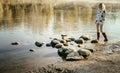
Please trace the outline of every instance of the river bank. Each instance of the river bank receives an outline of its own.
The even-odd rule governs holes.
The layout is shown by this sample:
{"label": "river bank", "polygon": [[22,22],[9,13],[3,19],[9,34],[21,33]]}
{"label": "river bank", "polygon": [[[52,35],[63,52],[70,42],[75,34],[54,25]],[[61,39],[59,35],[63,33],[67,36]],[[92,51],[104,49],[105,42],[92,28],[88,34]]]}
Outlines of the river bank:
{"label": "river bank", "polygon": [[118,73],[120,72],[119,67],[120,69],[120,58],[119,60],[120,54],[120,42],[116,42],[118,43],[101,44],[94,44],[94,49],[96,49],[96,50],[92,55],[92,56],[85,60],[75,61],[66,61],[58,62],[44,66],[37,69],[35,69],[24,73],[88,73],[86,72],[93,73]]}

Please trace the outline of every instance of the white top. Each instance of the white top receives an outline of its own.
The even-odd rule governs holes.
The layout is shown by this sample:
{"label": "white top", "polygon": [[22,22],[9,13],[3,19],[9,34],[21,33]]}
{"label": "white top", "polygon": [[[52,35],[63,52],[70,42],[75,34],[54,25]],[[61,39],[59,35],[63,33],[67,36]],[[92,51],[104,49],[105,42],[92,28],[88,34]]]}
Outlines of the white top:
{"label": "white top", "polygon": [[97,10],[96,23],[102,23],[102,25],[105,20],[106,11],[104,10],[97,9],[99,10]]}

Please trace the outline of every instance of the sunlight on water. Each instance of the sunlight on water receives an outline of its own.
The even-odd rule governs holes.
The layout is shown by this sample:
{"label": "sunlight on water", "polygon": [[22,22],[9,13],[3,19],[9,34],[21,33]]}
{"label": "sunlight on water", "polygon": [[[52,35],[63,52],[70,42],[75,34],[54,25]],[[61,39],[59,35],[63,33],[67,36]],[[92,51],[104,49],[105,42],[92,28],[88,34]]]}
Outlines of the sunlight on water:
{"label": "sunlight on water", "polygon": [[[84,3],[82,4],[72,4],[70,3],[61,5],[55,5],[54,8],[51,4],[47,6],[46,6],[39,4],[17,4],[19,5],[6,4],[0,5],[0,40],[0,73],[3,72],[7,73],[7,72],[11,73],[19,71],[20,72],[25,71],[29,69],[31,69],[36,66],[40,66],[53,62],[59,61],[62,60],[58,57],[57,53],[57,49],[44,46],[40,48],[36,47],[34,44],[35,41],[40,41],[46,43],[50,42],[52,40],[49,38],[61,38],[60,34],[66,34],[69,36],[77,38],[81,36],[83,34],[89,34],[93,36],[94,40],[96,36],[96,27],[95,23],[96,11],[96,5],[98,4],[94,4],[90,3],[90,5]],[[104,25],[104,29],[107,33],[108,34],[109,42],[115,42],[120,40],[120,26],[119,28],[120,24],[119,25],[120,19],[120,8],[119,10],[120,5],[118,4],[114,4],[106,3],[107,9],[107,15],[106,20]],[[20,42],[20,45],[16,46],[13,46],[9,43],[16,41]],[[34,53],[29,52],[29,49],[33,49],[31,48],[35,48],[37,51]]]}

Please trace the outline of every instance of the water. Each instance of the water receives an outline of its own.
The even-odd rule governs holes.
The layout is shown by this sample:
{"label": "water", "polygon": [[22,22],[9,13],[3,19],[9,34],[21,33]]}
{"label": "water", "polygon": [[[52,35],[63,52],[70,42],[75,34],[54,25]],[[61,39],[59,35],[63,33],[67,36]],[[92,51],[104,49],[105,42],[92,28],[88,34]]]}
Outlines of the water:
{"label": "water", "polygon": [[[0,73],[16,73],[25,71],[29,70],[33,68],[36,68],[40,66],[43,66],[50,63],[54,63],[58,61],[61,61],[61,59],[57,54],[57,49],[44,46],[40,48],[36,47],[34,43],[36,42],[34,41],[40,41],[46,43],[50,42],[52,40],[49,38],[56,38],[54,37],[61,38],[60,34],[67,34],[68,36],[77,38],[84,34],[88,34],[93,36],[93,39],[95,39],[96,33],[95,19],[96,9],[93,5],[92,7],[86,6],[81,7],[77,6],[74,6],[66,8],[56,8],[53,10],[54,9],[50,7],[47,9],[42,8],[44,9],[39,8],[39,6],[33,6],[29,5],[28,8],[20,7],[19,6],[15,8],[14,7],[10,8],[6,6],[6,7],[3,11],[1,16],[0,14]],[[120,26],[120,12],[119,5],[112,4],[112,6],[110,3],[111,7],[112,8],[108,7],[107,11],[107,15],[106,20],[104,26],[104,30],[107,34],[109,39],[109,42],[115,42],[120,40]],[[16,46],[12,46],[11,43],[12,42],[13,42],[16,41],[20,42],[20,45]],[[36,49],[36,52],[29,52],[29,49],[33,49],[32,48]],[[103,39],[104,38],[100,39],[103,40]]]}

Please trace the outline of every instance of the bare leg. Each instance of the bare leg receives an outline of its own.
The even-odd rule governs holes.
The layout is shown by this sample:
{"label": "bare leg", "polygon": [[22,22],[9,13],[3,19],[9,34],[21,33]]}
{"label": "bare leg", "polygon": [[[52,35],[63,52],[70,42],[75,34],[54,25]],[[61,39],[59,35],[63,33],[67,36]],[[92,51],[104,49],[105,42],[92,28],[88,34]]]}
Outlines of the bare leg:
{"label": "bare leg", "polygon": [[103,34],[103,24],[100,24],[100,30]]}
{"label": "bare leg", "polygon": [[101,31],[99,30],[100,24],[98,24],[100,23],[96,24],[97,30],[97,32]]}

